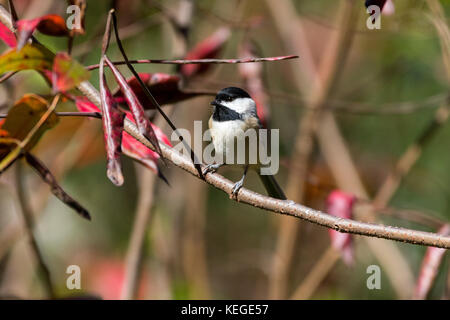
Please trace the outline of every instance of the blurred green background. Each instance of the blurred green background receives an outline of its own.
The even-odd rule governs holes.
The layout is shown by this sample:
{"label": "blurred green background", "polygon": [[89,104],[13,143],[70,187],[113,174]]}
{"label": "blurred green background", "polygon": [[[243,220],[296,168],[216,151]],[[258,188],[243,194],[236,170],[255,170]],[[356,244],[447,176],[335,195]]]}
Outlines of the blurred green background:
{"label": "blurred green background", "polygon": [[[331,243],[327,229],[288,217],[282,217],[229,200],[227,195],[205,184],[172,165],[161,164],[171,186],[156,179],[151,211],[152,217],[146,234],[139,299],[262,299],[270,297],[280,220],[288,219],[297,226],[291,263],[287,277],[287,288],[282,298],[289,298],[310,273]],[[366,24],[367,14],[362,0],[354,2],[358,9],[358,18],[355,22],[353,42],[331,97],[324,107],[333,111],[365,187],[372,197],[405,150],[414,142],[433,120],[437,108],[447,103],[448,87],[439,37],[431,21],[427,1],[415,0],[394,1],[396,14],[382,17],[381,30],[368,30]],[[142,181],[150,176],[143,167],[123,156],[125,184],[118,189],[107,180],[100,120],[64,118],[56,128],[45,135],[34,151],[56,173],[64,189],[87,208],[93,217],[91,222],[84,221],[50,194],[47,188],[29,168],[25,168],[27,190],[37,220],[36,235],[59,296],[79,294],[66,288],[66,266],[79,265],[82,273],[82,292],[108,299],[119,299],[125,273],[125,263]],[[263,64],[263,81],[269,100],[271,128],[280,128],[281,166],[277,179],[282,186],[286,186],[300,118],[305,114],[308,99],[297,88],[294,73],[303,73],[302,52],[292,52],[284,43],[266,1],[251,0],[213,1],[195,1],[187,48],[180,47],[180,38],[166,14],[178,15],[180,1],[95,1],[87,0],[86,35],[75,37],[73,56],[85,65],[98,64],[107,12],[115,3],[121,31],[130,31],[123,41],[130,59],[175,59],[221,27],[230,27],[233,32],[219,56],[225,58],[239,57],[239,45],[248,40],[254,43],[260,56],[299,54],[299,60]],[[338,260],[323,276],[309,297],[315,299],[394,299],[411,296],[426,248],[413,245],[389,242],[400,249],[402,259],[410,270],[395,270],[394,275],[386,271],[360,236],[354,236],[355,262],[351,267]],[[449,222],[450,197],[450,127],[445,123],[425,145],[421,156],[404,179],[388,206],[397,210],[412,210]],[[1,295],[25,298],[39,298],[45,296],[26,237],[19,235],[8,245],[8,235],[20,222],[14,191],[14,167],[0,177],[0,240],[0,291]],[[284,1],[294,4],[299,21],[303,26],[314,61],[318,65],[327,54],[329,41],[340,27],[337,19],[343,0]],[[325,198],[331,190],[338,187],[316,142],[312,154],[304,204],[325,211]],[[0,104],[4,112],[27,91],[47,96],[51,91],[35,71],[20,73],[0,86]],[[207,73],[191,80],[186,86],[215,92],[228,85],[245,86],[237,65],[214,65]],[[179,103],[170,108],[171,119],[180,128],[192,129],[194,120],[208,121],[211,97],[206,96]],[[49,13],[65,14],[66,1],[36,1],[15,1],[20,17],[31,18]],[[440,299],[448,296],[449,255],[442,263],[429,298]],[[366,268],[373,264],[380,265],[382,273],[381,290],[368,290]],[[377,219],[381,223],[436,232],[431,227],[380,214]],[[67,40],[36,33],[36,37],[54,51],[65,51]],[[136,65],[138,72],[177,72],[171,65]],[[395,272],[406,278],[410,285],[401,296],[393,287]],[[265,193],[256,175],[250,175],[245,187]],[[232,180],[237,180],[242,172],[224,168],[221,173]],[[115,42],[109,49],[109,57],[119,61],[121,57]],[[67,101],[60,110],[76,110],[74,104]],[[98,89],[98,73],[93,71],[90,80]],[[450,12],[450,2],[440,1],[448,17]],[[245,28],[255,18],[261,19],[255,28]],[[399,106],[405,104],[414,106],[403,113]],[[296,34],[294,22],[288,21],[292,34]],[[131,75],[125,67],[120,67],[127,77]],[[162,129],[171,137],[167,126]]]}

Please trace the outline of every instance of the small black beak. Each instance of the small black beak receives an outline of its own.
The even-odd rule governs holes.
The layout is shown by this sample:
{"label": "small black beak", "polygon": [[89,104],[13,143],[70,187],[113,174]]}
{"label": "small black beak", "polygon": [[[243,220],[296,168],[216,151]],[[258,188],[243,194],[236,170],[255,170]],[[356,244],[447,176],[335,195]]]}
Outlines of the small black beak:
{"label": "small black beak", "polygon": [[221,104],[216,100],[213,100],[210,104],[213,106],[217,106]]}

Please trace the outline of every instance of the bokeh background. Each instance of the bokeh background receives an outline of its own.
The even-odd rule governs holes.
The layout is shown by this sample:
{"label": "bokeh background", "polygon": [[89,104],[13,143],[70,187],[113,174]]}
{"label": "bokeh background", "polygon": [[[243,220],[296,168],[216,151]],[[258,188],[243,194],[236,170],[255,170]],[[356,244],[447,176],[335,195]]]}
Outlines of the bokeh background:
{"label": "bokeh background", "polygon": [[[148,211],[150,217],[144,243],[139,292],[133,297],[143,299],[253,299],[276,298],[349,299],[395,299],[412,297],[426,248],[377,239],[371,246],[363,237],[353,236],[354,260],[352,265],[346,265],[330,247],[330,237],[327,229],[292,218],[281,216],[229,200],[228,196],[170,164],[160,166],[170,182],[170,187],[144,167],[123,157],[125,184],[118,189],[107,179],[101,122],[95,119],[63,118],[56,128],[47,133],[32,152],[46,163],[66,190],[91,212],[92,222],[85,221],[51,195],[48,188],[31,169],[22,164],[22,173],[31,207],[36,219],[35,234],[59,296],[91,295],[107,299],[120,299],[126,275],[126,264],[135,217],[140,210]],[[411,0],[394,1],[395,13],[381,17],[381,30],[369,30],[366,25],[367,15],[364,1],[330,0],[299,1],[283,0],[265,0],[195,1],[186,44],[175,28],[169,17],[183,17],[184,0],[152,1],[88,1],[85,35],[75,37],[73,56],[85,65],[98,64],[107,13],[112,6],[116,7],[121,35],[129,57],[146,59],[181,58],[194,46],[222,27],[230,28],[231,33],[217,57],[229,58],[240,57],[242,46],[251,43],[258,56],[299,55],[301,59],[261,64],[268,119],[271,128],[280,128],[281,167],[277,179],[285,189],[296,180],[294,166],[298,165],[295,150],[300,125],[313,104],[314,89],[311,70],[317,69],[320,78],[335,69],[333,84],[320,107],[333,117],[357,172],[370,198],[375,195],[404,152],[431,126],[432,135],[424,141],[422,152],[382,210],[373,210],[373,220],[381,223],[437,232],[430,224],[411,221],[407,215],[431,217],[433,221],[449,222],[450,216],[450,125],[431,125],[438,109],[447,107],[449,77],[446,71],[446,51],[442,36],[435,27],[436,17],[428,2],[441,3],[446,23],[450,14],[450,3],[446,1]],[[46,294],[27,238],[24,234],[15,188],[17,168],[13,167],[0,177],[0,293],[3,297],[44,298]],[[301,202],[314,208],[326,211],[326,198],[333,189],[343,189],[349,168],[340,166],[342,153],[332,154],[335,169],[330,169],[330,156],[324,156],[324,144],[314,136],[306,177],[298,177],[299,185],[306,178]],[[35,71],[24,71],[0,85],[0,107],[3,113],[26,92],[49,95],[51,90]],[[214,65],[207,72],[187,81],[186,88],[214,92],[231,85],[247,88],[238,65]],[[194,120],[208,121],[211,96],[203,96],[165,107],[173,122],[180,128],[192,129]],[[66,16],[66,1],[16,0],[19,17],[28,19],[50,13]],[[446,299],[450,290],[448,254],[443,260],[428,299]],[[73,291],[66,289],[66,268],[70,265],[80,265],[82,291]],[[381,290],[369,290],[366,285],[368,266],[374,264],[381,268]],[[65,50],[68,40],[35,33],[38,39],[56,52]],[[138,72],[178,72],[172,65],[136,65]],[[249,175],[245,187],[265,193],[257,175]],[[234,181],[240,177],[241,171],[221,168],[221,173]],[[111,58],[121,60],[116,44],[112,43],[108,53]],[[341,52],[334,69],[326,61],[337,52]],[[98,73],[94,70],[89,81],[98,88]],[[67,102],[59,110],[76,110],[73,103]],[[387,247],[385,258],[380,258],[380,250]],[[163,124],[162,128],[170,138],[171,131]],[[361,190],[344,190],[358,196]],[[124,74],[131,76],[126,68],[120,67]],[[336,167],[341,177],[336,179]]]}

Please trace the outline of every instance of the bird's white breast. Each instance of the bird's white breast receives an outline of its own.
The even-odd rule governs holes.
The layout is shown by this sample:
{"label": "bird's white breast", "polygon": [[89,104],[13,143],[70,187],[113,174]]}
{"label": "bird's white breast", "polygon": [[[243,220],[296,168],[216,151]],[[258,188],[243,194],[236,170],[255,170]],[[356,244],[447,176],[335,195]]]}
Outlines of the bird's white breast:
{"label": "bird's white breast", "polygon": [[[259,139],[259,122],[255,121],[242,120],[224,121],[220,122],[211,120],[210,121],[210,130],[216,155],[219,156],[223,163],[230,164],[236,164],[240,165],[247,164],[258,166],[260,160],[259,155],[260,142]],[[253,134],[249,134],[248,130],[255,130]],[[243,147],[238,143],[245,143],[244,149],[240,149]],[[252,138],[248,138],[250,135]]]}
{"label": "bird's white breast", "polygon": [[226,155],[228,150],[229,153],[230,146],[232,146],[233,140],[237,137],[238,133],[243,132],[247,129],[246,123],[241,120],[235,120],[233,121],[225,121],[221,122],[215,121],[211,121],[211,135],[216,153]]}

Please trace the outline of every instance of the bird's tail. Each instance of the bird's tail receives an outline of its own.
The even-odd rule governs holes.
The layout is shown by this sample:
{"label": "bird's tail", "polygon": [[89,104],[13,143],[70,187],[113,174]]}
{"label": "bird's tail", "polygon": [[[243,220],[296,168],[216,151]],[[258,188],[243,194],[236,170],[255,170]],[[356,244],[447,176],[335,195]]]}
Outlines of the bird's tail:
{"label": "bird's tail", "polygon": [[275,179],[273,175],[264,175],[258,174],[261,179],[261,180],[264,185],[266,190],[271,197],[283,200],[287,199],[283,191]]}

